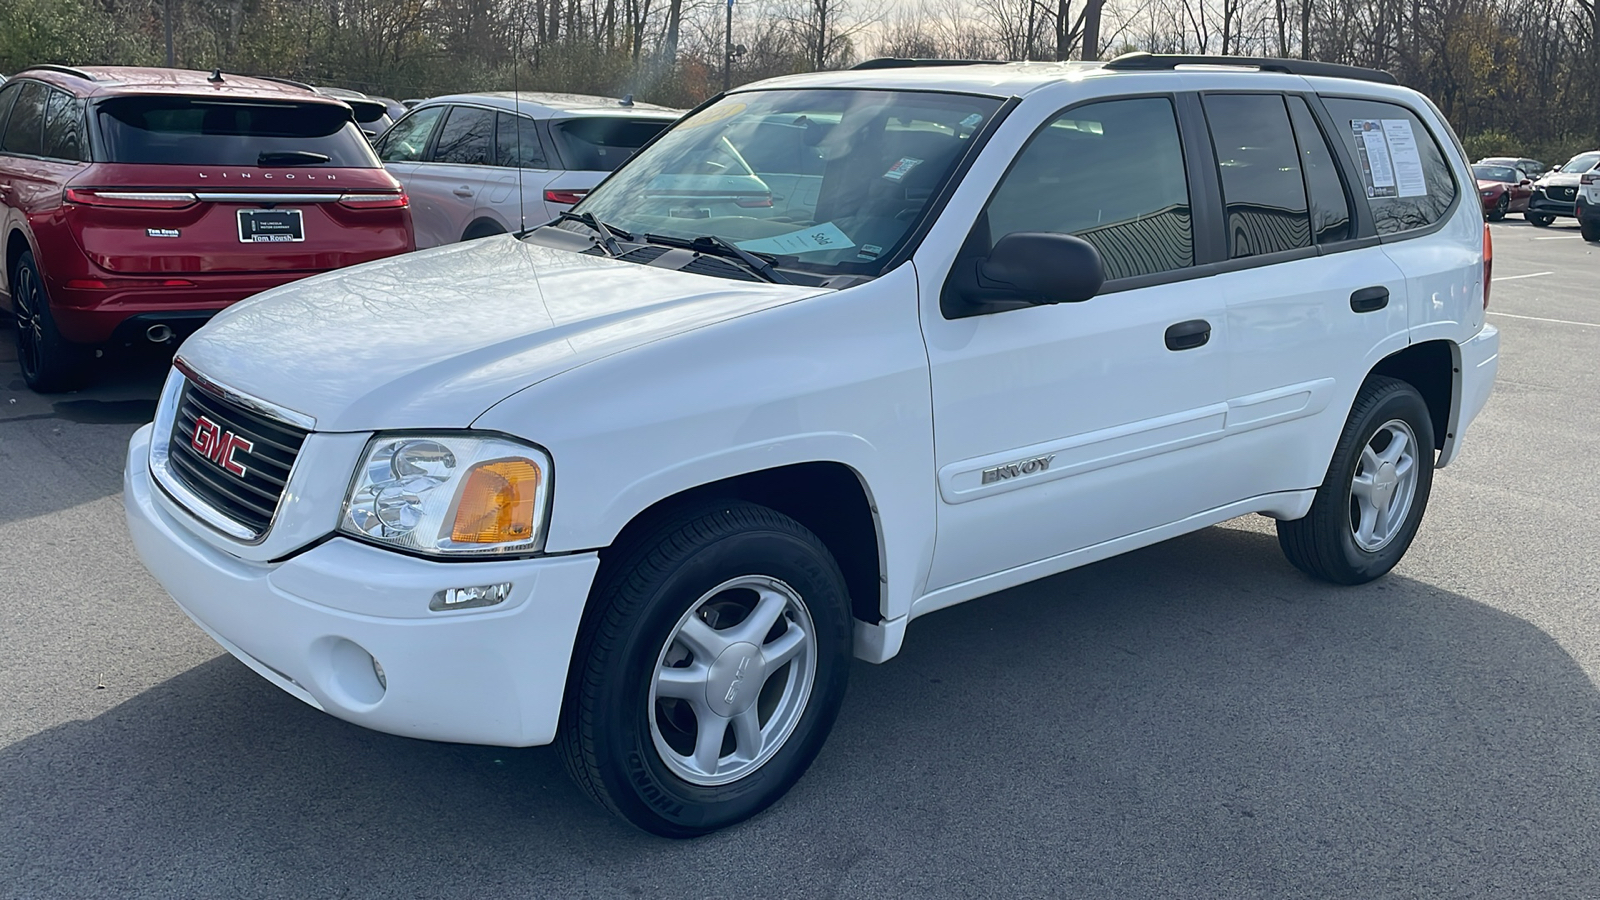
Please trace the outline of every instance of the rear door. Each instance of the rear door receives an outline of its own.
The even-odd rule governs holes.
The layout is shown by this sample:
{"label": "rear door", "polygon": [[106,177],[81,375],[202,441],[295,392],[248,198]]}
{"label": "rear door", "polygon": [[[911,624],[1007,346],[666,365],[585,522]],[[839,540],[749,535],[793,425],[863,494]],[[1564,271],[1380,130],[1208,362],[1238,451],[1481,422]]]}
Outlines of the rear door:
{"label": "rear door", "polygon": [[496,114],[495,160],[497,169],[487,186],[487,202],[496,212],[508,230],[518,231],[546,222],[553,217],[546,207],[544,193],[554,174],[536,122],[530,117],[501,111]]}
{"label": "rear door", "polygon": [[123,274],[221,273],[270,271],[313,272],[349,265],[410,250],[409,218],[394,180],[385,172],[344,105],[330,101],[267,100],[252,97],[114,96],[93,107],[95,163],[71,182],[65,207],[68,226],[90,260],[109,272]]}
{"label": "rear door", "polygon": [[59,276],[58,255],[75,251],[53,228],[28,228],[27,219],[42,225],[39,217],[53,217],[60,208],[63,188],[81,171],[88,152],[84,135],[84,101],[65,91],[32,81],[20,81],[8,87],[6,94],[15,99],[0,139],[0,203],[13,214],[5,225],[22,228],[29,234],[37,263],[48,281]]}
{"label": "rear door", "polygon": [[454,104],[449,106],[430,154],[417,164],[408,184],[413,205],[418,211],[415,218],[417,247],[424,248],[461,241],[468,227],[489,204],[486,188],[498,174],[493,166],[495,149],[495,111],[482,107]]}

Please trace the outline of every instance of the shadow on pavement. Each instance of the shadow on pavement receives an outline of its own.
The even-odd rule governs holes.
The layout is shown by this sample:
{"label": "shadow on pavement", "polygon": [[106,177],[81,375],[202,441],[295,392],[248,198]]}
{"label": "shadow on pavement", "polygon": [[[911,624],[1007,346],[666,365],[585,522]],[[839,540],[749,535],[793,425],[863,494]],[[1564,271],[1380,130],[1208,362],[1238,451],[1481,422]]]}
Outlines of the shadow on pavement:
{"label": "shadow on pavement", "polygon": [[1272,537],[1236,526],[1217,528],[940,613],[913,624],[903,655],[882,667],[858,665],[847,704],[824,755],[784,802],[752,822],[691,843],[655,840],[612,820],[569,785],[555,752],[438,745],[369,733],[301,706],[225,656],[200,665],[95,718],[47,730],[0,750],[0,896],[414,896],[947,896],[1180,897],[1595,896],[1600,812],[1600,697],[1577,663],[1540,629],[1471,599],[1396,575],[1356,590],[1315,587],[1281,561]]}

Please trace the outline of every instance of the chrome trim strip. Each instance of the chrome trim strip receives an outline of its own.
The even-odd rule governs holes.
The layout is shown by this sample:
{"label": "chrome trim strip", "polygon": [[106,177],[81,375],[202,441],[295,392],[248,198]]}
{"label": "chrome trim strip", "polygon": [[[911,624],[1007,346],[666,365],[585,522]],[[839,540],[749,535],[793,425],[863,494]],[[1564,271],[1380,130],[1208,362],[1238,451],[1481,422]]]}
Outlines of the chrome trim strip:
{"label": "chrome trim strip", "polygon": [[312,203],[337,202],[344,193],[318,193],[314,194],[225,192],[196,192],[195,196],[201,201],[216,202],[279,203]]}
{"label": "chrome trim strip", "polygon": [[198,372],[180,356],[174,359],[173,367],[192,383],[223,400],[233,403],[259,415],[308,432],[315,430],[316,421],[313,417],[233,389],[211,380]]}

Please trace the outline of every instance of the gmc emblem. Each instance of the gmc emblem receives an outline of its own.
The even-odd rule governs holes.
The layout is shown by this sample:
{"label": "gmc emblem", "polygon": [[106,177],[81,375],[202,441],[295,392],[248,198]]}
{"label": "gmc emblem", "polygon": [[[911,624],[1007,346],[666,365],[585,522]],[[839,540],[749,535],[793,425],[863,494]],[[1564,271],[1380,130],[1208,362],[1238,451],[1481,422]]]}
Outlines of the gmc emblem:
{"label": "gmc emblem", "polygon": [[194,450],[223,469],[242,478],[249,471],[235,459],[235,452],[242,451],[249,454],[253,449],[253,442],[223,429],[215,422],[204,416],[198,416],[190,443]]}

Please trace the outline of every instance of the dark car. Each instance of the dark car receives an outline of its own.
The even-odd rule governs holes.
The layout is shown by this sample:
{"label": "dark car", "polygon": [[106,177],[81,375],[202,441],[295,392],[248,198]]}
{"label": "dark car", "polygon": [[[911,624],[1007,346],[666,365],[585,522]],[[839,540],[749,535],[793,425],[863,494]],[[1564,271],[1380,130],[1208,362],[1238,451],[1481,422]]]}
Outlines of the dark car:
{"label": "dark car", "polygon": [[1532,180],[1522,169],[1503,165],[1479,164],[1472,166],[1485,212],[1490,221],[1500,221],[1510,212],[1526,212],[1532,193]]}
{"label": "dark car", "polygon": [[1525,217],[1532,225],[1545,227],[1551,224],[1557,216],[1577,217],[1576,203],[1583,173],[1593,172],[1600,163],[1600,151],[1589,151],[1574,157],[1564,165],[1541,178],[1534,184],[1534,188]]}
{"label": "dark car", "polygon": [[1477,161],[1474,165],[1492,165],[1505,166],[1520,169],[1532,178],[1536,178],[1547,171],[1547,166],[1542,162],[1531,158],[1521,157],[1489,157]]}
{"label": "dark car", "polygon": [[147,68],[49,66],[19,72],[0,91],[0,301],[15,317],[21,372],[36,391],[68,390],[87,381],[93,348],[109,342],[172,342],[236,300],[311,274],[409,251],[415,247],[408,199],[399,183],[382,168],[344,103],[286,83],[215,73]]}

